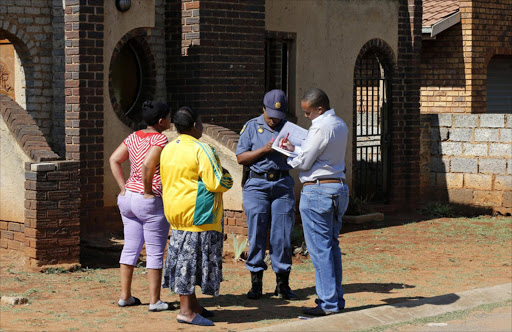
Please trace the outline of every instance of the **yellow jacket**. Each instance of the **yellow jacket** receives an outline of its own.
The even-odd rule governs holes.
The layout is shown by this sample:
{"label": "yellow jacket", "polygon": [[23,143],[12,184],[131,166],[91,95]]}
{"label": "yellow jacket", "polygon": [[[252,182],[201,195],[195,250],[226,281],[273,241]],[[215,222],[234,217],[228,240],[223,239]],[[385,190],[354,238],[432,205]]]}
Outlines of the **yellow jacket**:
{"label": "yellow jacket", "polygon": [[211,230],[222,232],[223,204],[221,195],[233,186],[233,180],[229,173],[224,173],[219,159],[214,149],[210,145],[200,142],[192,136],[181,134],[178,138],[166,145],[161,154],[160,165],[160,170],[163,193],[164,212],[167,219],[171,225],[172,229],[194,232],[207,231]]}

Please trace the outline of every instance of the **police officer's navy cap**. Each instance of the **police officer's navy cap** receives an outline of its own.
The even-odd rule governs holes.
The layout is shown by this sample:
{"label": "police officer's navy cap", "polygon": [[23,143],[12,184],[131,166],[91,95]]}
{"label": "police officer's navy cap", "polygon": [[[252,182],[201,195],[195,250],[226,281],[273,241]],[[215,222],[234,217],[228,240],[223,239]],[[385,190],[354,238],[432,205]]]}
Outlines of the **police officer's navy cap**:
{"label": "police officer's navy cap", "polygon": [[288,105],[287,97],[283,91],[278,89],[269,91],[265,94],[263,102],[268,116],[274,118],[283,119],[286,117],[286,113]]}

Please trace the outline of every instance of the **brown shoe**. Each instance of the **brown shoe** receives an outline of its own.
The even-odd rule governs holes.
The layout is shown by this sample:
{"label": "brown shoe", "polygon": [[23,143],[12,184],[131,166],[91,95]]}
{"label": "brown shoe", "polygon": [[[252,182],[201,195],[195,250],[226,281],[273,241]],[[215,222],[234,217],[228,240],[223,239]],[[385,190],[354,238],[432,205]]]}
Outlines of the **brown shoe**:
{"label": "brown shoe", "polygon": [[311,308],[307,308],[303,310],[304,314],[315,316],[325,316],[333,314],[335,314],[338,312],[330,311],[326,311],[321,308],[322,307],[316,306],[318,307]]}

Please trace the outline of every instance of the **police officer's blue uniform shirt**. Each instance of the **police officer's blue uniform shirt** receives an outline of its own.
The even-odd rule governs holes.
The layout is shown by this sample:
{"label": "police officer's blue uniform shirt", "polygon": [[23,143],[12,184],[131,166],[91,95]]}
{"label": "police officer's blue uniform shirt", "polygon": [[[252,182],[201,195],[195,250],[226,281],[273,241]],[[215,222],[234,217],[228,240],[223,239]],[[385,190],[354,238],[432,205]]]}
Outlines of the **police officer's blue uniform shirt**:
{"label": "police officer's blue uniform shirt", "polygon": [[[268,231],[270,228],[270,255],[272,263],[272,269],[277,273],[290,272],[292,260],[291,234],[295,219],[295,207],[294,182],[292,176],[286,175],[270,181],[265,178],[261,178],[250,176],[244,186],[243,193],[243,206],[247,217],[249,248],[248,257],[246,261],[246,268],[251,272],[265,271],[268,267],[264,260],[267,244]],[[283,118],[273,130],[267,125],[263,115],[249,120],[242,129],[236,151],[237,155],[261,148],[278,135],[286,121]],[[273,149],[249,166],[252,171],[260,174],[272,171],[285,171],[292,168],[287,164],[285,156]]]}
{"label": "police officer's blue uniform shirt", "polygon": [[[264,146],[272,139],[277,137],[279,133],[286,121],[285,119],[282,119],[278,125],[272,129],[266,124],[263,113],[262,115],[247,122],[242,129],[236,151],[236,156],[247,151],[254,151]],[[257,161],[250,165],[250,169],[255,172],[260,173],[266,172],[272,170],[287,170],[291,169],[291,166],[287,164],[286,158],[284,158],[282,154],[276,151],[271,151]]]}

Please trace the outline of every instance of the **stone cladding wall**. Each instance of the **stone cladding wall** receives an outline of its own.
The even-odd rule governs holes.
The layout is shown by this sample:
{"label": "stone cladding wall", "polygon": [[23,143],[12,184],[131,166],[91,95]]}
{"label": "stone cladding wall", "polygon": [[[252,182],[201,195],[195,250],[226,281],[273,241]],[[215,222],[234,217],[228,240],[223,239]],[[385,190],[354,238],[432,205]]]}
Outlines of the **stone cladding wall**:
{"label": "stone cladding wall", "polygon": [[503,214],[512,214],[512,115],[508,114],[431,114],[422,116],[423,126],[422,144],[423,148],[422,169],[423,199],[439,200],[469,206],[483,207],[491,212],[499,212]]}

